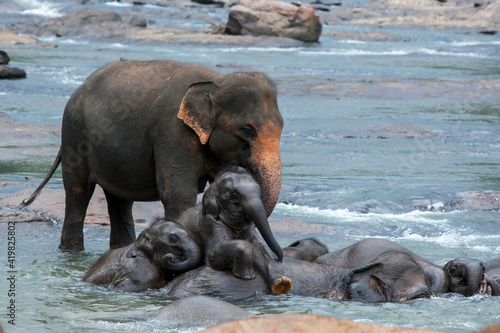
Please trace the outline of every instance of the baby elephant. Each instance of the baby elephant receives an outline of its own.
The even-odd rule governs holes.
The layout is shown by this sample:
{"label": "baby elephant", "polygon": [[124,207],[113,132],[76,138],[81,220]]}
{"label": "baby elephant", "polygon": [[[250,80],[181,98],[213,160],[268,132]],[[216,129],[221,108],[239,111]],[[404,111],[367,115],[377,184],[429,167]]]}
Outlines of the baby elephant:
{"label": "baby elephant", "polygon": [[122,248],[109,250],[98,259],[83,278],[84,282],[106,286],[127,292],[141,292],[151,289],[158,289],[164,287],[173,277],[174,272],[181,272],[189,270],[198,266],[200,262],[200,249],[189,233],[179,223],[163,220],[157,220],[144,230],[140,234],[134,243]]}
{"label": "baby elephant", "polygon": [[246,170],[239,168],[216,176],[215,180],[206,191],[200,204],[188,210],[179,218],[179,222],[188,230],[192,232],[198,243],[207,264],[217,270],[231,270],[236,277],[247,280],[256,278],[254,268],[263,273],[274,293],[279,294],[288,293],[293,283],[289,279],[283,276],[280,263],[272,259],[258,239],[254,226],[259,230],[261,235],[272,251],[276,254],[279,262],[283,257],[283,252],[273,235],[269,226],[265,208],[262,201],[260,187]]}

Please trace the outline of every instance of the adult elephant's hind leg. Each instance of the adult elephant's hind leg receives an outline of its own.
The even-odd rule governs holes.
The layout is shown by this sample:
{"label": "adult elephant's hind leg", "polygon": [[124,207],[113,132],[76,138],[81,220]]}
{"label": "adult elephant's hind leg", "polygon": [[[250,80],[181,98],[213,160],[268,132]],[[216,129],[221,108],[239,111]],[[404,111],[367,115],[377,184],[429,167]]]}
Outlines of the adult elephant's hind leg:
{"label": "adult elephant's hind leg", "polygon": [[58,248],[64,252],[78,252],[84,250],[84,240],[83,231],[84,221],[87,209],[89,203],[95,188],[95,184],[88,184],[85,188],[80,185],[71,183],[69,184],[65,182],[66,201],[65,210],[65,214],[63,226],[61,234],[61,242]]}
{"label": "adult elephant's hind leg", "polygon": [[104,191],[106,197],[108,208],[108,212],[110,220],[111,231],[110,236],[110,248],[113,249],[123,247],[133,243],[136,239],[134,223],[132,212],[133,201],[120,198],[106,191]]}

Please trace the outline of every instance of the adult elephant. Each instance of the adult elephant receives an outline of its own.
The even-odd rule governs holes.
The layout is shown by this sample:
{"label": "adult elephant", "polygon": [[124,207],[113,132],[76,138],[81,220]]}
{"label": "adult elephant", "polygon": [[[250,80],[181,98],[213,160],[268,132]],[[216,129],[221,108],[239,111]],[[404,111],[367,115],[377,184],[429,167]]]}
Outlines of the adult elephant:
{"label": "adult elephant", "polygon": [[82,281],[128,292],[141,292],[150,289],[158,289],[164,287],[166,283],[172,279],[175,273],[186,271],[198,266],[201,258],[198,246],[190,234],[179,224],[173,221],[157,220],[144,230],[140,234],[134,243],[122,248],[109,250],[97,260],[85,275]]}
{"label": "adult elephant", "polygon": [[[287,257],[283,258],[282,267],[284,274],[292,280],[293,284],[289,294],[296,295],[341,300],[352,300],[368,302],[395,302],[430,297],[431,293],[427,285],[424,272],[408,255],[400,253],[380,256],[375,262],[352,269],[320,264]],[[182,298],[195,295],[204,295],[233,300],[271,294],[270,287],[263,275],[258,273],[254,280],[245,280],[239,279],[229,272],[215,270],[206,265],[178,275],[162,289],[161,293],[168,297]]]}
{"label": "adult elephant", "polygon": [[448,278],[441,267],[421,257],[412,251],[395,242],[383,239],[373,238],[368,238],[355,243],[343,249],[325,254],[312,261],[321,264],[325,264],[350,269],[375,262],[382,256],[389,256],[397,254],[401,254],[405,255],[422,269],[425,274],[427,283],[433,294],[440,294],[448,291]]}
{"label": "adult elephant", "polygon": [[450,281],[449,284],[449,292],[456,293],[468,297],[477,294],[485,294],[488,290],[488,286],[491,287],[493,297],[494,296],[500,296],[500,260],[495,260],[484,263],[483,261],[466,257],[461,257],[452,260],[445,264],[443,268]]}
{"label": "adult elephant", "polygon": [[237,73],[222,75],[199,65],[157,60],[112,62],[91,74],[69,99],[63,115],[61,148],[51,170],[38,188],[23,204],[28,205],[40,191],[61,162],[66,199],[65,215],[59,248],[63,251],[80,251],[84,249],[83,226],[86,210],[96,184],[102,187],[106,196],[111,227],[110,248],[117,248],[131,244],[135,238],[134,224],[131,212],[133,201],[161,201],[164,206],[164,218],[174,220],[186,209],[196,204],[196,195],[204,190],[206,184],[224,165],[236,165],[248,169],[261,187],[267,215],[271,214],[279,195],[281,184],[281,167],[279,144],[283,123],[278,107],[275,88],[268,78],[260,73]]}

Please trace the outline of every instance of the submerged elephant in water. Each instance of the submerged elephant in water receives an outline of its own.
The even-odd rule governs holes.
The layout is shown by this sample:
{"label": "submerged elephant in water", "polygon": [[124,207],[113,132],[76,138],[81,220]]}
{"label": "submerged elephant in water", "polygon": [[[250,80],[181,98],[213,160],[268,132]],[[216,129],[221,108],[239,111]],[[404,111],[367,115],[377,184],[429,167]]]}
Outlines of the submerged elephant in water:
{"label": "submerged elephant in water", "polygon": [[283,255],[292,258],[308,261],[313,261],[320,256],[328,253],[328,248],[323,244],[317,240],[313,238],[307,238],[305,239],[298,240],[292,243],[288,246],[283,249]]}
{"label": "submerged elephant in water", "polygon": [[30,204],[48,181],[61,162],[66,201],[65,214],[59,248],[63,251],[82,251],[84,247],[83,225],[88,205],[97,184],[103,188],[107,202],[111,228],[110,248],[118,248],[134,243],[135,235],[132,207],[134,201],[160,201],[164,204],[164,219],[176,220],[184,210],[195,205],[197,194],[203,191],[207,182],[226,165],[242,166],[250,171],[262,189],[262,198],[267,216],[271,214],[279,196],[282,174],[279,147],[283,122],[278,106],[275,87],[267,77],[260,73],[236,73],[225,75],[214,72],[203,66],[161,60],[153,61],[131,61],[113,62],[95,71],[85,81],[71,96],[65,108],[62,123],[61,147],[55,161],[44,180],[29,198],[23,201],[23,205]]}
{"label": "submerged elephant in water", "polygon": [[[380,257],[375,262],[352,269],[348,269],[331,265],[320,264],[287,257],[283,258],[282,266],[284,274],[292,280],[293,284],[289,294],[322,298],[342,300],[352,300],[372,302],[393,302],[402,301],[425,297],[430,297],[431,293],[426,283],[426,278],[422,269],[406,254],[399,253]],[[203,266],[182,274],[175,278],[162,290],[162,294],[169,297],[181,298],[193,295],[205,295],[228,299],[242,299],[272,293],[265,278],[259,273],[254,280],[243,280],[236,278],[230,273],[222,271],[217,271],[207,266]]]}
{"label": "submerged elephant in water", "polygon": [[471,258],[461,257],[450,261],[444,265],[443,269],[449,278],[449,292],[457,293],[466,297],[478,294],[485,294],[488,290],[488,286],[491,287],[491,294],[494,296],[500,296],[500,260],[494,260],[487,262]]}
{"label": "submerged elephant in water", "polygon": [[219,324],[225,322],[255,317],[252,313],[228,302],[213,297],[203,296],[191,296],[173,302],[148,315],[146,320],[157,320],[163,322],[167,322],[171,325],[198,326],[210,326]]}
{"label": "submerged elephant in water", "polygon": [[[279,294],[287,293],[290,289],[292,281],[283,274],[279,261],[283,258],[282,250],[275,239],[269,225],[265,209],[261,197],[261,191],[259,186],[248,172],[241,168],[233,169],[218,175],[203,196],[202,203],[188,210],[179,217],[179,223],[192,233],[196,240],[208,265],[218,270],[231,270],[235,277],[246,280],[254,279],[256,274],[254,268],[263,273],[274,293]],[[270,258],[266,250],[259,240],[255,230],[254,225],[270,248],[277,256],[277,261]]]}
{"label": "submerged elephant in water", "polygon": [[[390,258],[396,255],[404,255],[411,262],[419,267],[424,273],[427,284],[432,294],[440,294],[448,291],[448,279],[441,267],[421,257],[412,251],[395,242],[383,239],[373,238],[368,238],[355,243],[343,249],[323,255],[314,260],[315,263],[331,265],[348,269],[352,269],[364,265],[375,262],[382,257],[386,257]],[[411,275],[407,276],[411,281]]]}
{"label": "submerged elephant in water", "polygon": [[110,250],[101,256],[85,275],[82,281],[98,285],[106,286],[128,292],[141,292],[150,289],[158,289],[164,287],[167,282],[172,279],[174,273],[183,272],[198,266],[200,262],[200,252],[196,243],[189,233],[179,224],[171,221],[158,220],[141,232],[136,241],[132,244],[122,248]]}

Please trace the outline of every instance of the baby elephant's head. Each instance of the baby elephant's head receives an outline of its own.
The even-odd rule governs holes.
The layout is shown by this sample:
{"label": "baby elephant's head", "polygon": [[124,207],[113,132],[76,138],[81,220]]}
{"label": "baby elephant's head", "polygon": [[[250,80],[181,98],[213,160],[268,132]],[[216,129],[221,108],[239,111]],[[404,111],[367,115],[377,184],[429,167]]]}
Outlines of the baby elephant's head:
{"label": "baby elephant's head", "polygon": [[171,271],[176,272],[183,272],[194,268],[199,265],[201,257],[199,247],[192,237],[179,223],[160,219],[155,221],[149,227],[142,231],[135,242],[131,252],[131,256],[141,256],[146,258],[153,262],[158,268],[165,272]]}
{"label": "baby elephant's head", "polygon": [[252,176],[245,170],[241,168],[236,170],[219,174],[203,196],[203,215],[211,215],[222,222],[235,233],[239,233],[249,228],[254,224],[257,228],[272,251],[278,256],[278,260],[282,261],[282,249],[276,241],[269,226],[266,211],[261,196],[261,189]]}

